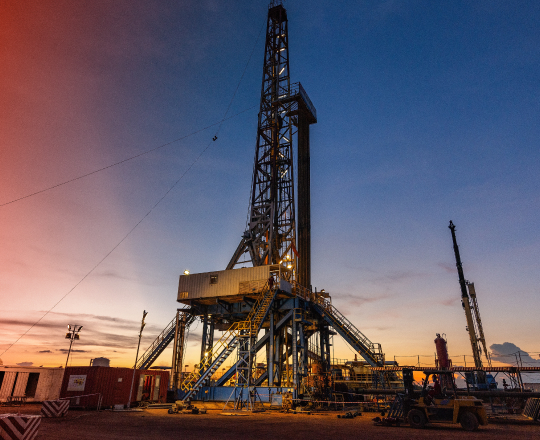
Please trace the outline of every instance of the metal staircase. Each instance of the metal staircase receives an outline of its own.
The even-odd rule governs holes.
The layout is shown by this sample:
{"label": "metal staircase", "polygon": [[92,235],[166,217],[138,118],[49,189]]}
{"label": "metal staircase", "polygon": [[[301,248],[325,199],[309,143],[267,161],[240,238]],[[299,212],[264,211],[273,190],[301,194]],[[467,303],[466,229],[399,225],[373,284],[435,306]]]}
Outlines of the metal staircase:
{"label": "metal staircase", "polygon": [[141,356],[138,360],[136,364],[136,369],[148,369],[152,365],[162,352],[166,349],[170,342],[174,339],[176,323],[176,316],[158,336],[154,341]]}
{"label": "metal staircase", "polygon": [[372,366],[384,366],[384,355],[382,352],[381,345],[372,342],[359,330],[341,313],[328,301],[323,298],[316,298],[313,304],[314,310],[344,338],[352,347],[356,349],[363,358]]}
{"label": "metal staircase", "polygon": [[267,283],[258,298],[256,303],[252,308],[245,322],[250,324],[250,337],[256,337],[269,311],[277,290],[276,285],[271,289]]}
{"label": "metal staircase", "polygon": [[[176,327],[176,315],[173,319],[157,337],[153,342],[139,358],[136,364],[136,369],[149,369],[155,361],[174,339]],[[196,316],[189,315],[184,326],[187,328],[194,320]]]}
{"label": "metal staircase", "polygon": [[[230,337],[233,333],[227,331],[229,342],[224,342],[219,346],[223,348],[210,364],[208,366],[208,359],[211,359],[210,353],[202,360],[200,364],[196,365],[193,372],[181,383],[181,389],[186,393],[182,400],[185,401],[189,400],[191,396],[198,392],[201,387],[208,381],[238,345],[238,339],[236,336]],[[211,351],[217,351],[215,345]]]}
{"label": "metal staircase", "polygon": [[195,367],[193,372],[189,374],[181,384],[181,389],[186,393],[183,398],[183,401],[189,400],[191,396],[197,392],[212,376],[232,352],[238,345],[241,337],[249,336],[251,339],[256,337],[268,313],[277,291],[276,284],[270,289],[268,282],[264,287],[247,317],[246,321],[235,322],[230,327],[210,350],[205,355]]}

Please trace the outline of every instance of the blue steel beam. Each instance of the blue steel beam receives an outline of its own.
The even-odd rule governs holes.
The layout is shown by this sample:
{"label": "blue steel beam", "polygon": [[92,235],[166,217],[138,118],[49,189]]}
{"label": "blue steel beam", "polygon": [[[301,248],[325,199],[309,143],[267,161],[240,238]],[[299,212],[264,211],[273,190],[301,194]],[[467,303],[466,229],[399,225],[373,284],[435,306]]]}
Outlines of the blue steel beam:
{"label": "blue steel beam", "polygon": [[[216,386],[221,386],[229,380],[235,374],[236,370],[237,363],[242,361],[240,360],[228,369],[229,370],[220,377],[216,383]],[[270,331],[263,336],[263,337],[258,340],[255,346],[256,353],[258,352],[269,342],[270,338]],[[280,329],[291,319],[293,311],[291,310],[279,321],[275,328],[276,331]]]}
{"label": "blue steel beam", "polygon": [[197,381],[193,386],[191,390],[186,393],[182,400],[184,401],[189,400],[190,397],[199,390],[203,384],[204,384],[226,359],[228,356],[234,349],[238,343],[238,338],[235,336],[227,345],[222,351],[216,358],[212,364],[203,372]]}

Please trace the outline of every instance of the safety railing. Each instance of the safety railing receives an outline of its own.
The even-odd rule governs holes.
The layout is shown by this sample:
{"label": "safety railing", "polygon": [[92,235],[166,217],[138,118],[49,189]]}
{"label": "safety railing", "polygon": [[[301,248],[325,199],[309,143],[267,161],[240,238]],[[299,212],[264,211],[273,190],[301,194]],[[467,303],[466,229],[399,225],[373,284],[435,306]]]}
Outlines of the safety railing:
{"label": "safety railing", "polygon": [[142,355],[139,358],[136,363],[136,368],[140,370],[155,353],[164,342],[168,339],[170,343],[170,341],[174,335],[174,331],[176,324],[176,315],[175,317],[158,336]]}
{"label": "safety railing", "polygon": [[[211,350],[209,350],[201,360],[201,362],[194,367],[194,371],[188,375],[181,385],[181,389],[185,391],[190,390],[203,374],[212,364],[223,351],[228,348],[230,343],[241,331],[246,329],[245,322],[235,322],[231,326],[214,345]],[[247,329],[249,329],[248,325]]]}
{"label": "safety railing", "polygon": [[301,285],[294,281],[293,283],[293,287],[295,295],[307,301],[309,301],[319,305],[326,310],[331,310],[332,306],[331,299],[328,297],[323,296],[320,292],[314,292],[307,288]]}
{"label": "safety railing", "polygon": [[375,363],[379,364],[384,363],[384,356],[380,344],[374,344],[359,330],[336,308],[331,304],[331,299],[324,296],[318,292],[314,292],[295,282],[294,289],[296,296],[300,297],[317,305],[327,313],[331,317],[333,322],[353,341],[360,345],[366,353]]}
{"label": "safety railing", "polygon": [[296,95],[299,95],[306,106],[316,120],[317,118],[317,113],[316,109],[300,82],[295,83],[291,84],[290,89],[290,96],[292,97]]}
{"label": "safety railing", "polygon": [[181,389],[185,391],[190,391],[205,373],[216,361],[221,356],[225,357],[220,361],[223,362],[228,355],[227,350],[231,348],[231,344],[235,338],[243,334],[247,334],[251,337],[255,337],[274,297],[275,289],[279,284],[279,277],[272,282],[272,287],[267,283],[257,298],[256,302],[249,313],[245,321],[235,322],[229,328],[205,355],[199,364],[196,365],[193,372],[188,375],[181,385]]}

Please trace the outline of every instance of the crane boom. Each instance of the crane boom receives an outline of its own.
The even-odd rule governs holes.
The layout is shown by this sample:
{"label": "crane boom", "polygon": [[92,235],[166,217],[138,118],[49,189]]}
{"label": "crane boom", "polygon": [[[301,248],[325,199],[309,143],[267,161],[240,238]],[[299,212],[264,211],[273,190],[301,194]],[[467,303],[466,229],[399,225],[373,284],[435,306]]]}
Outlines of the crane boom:
{"label": "crane boom", "polygon": [[[465,312],[467,324],[467,330],[469,334],[473,355],[475,367],[479,369],[483,368],[482,361],[482,347],[489,366],[491,367],[491,362],[487,348],[478,306],[474,284],[467,281],[464,276],[459,250],[457,243],[455,231],[455,226],[451,220],[448,228],[451,230],[453,245],[456,261],[456,265],[458,273],[461,292],[462,305]],[[481,383],[485,383],[485,375],[479,373],[479,379],[484,379]]]}

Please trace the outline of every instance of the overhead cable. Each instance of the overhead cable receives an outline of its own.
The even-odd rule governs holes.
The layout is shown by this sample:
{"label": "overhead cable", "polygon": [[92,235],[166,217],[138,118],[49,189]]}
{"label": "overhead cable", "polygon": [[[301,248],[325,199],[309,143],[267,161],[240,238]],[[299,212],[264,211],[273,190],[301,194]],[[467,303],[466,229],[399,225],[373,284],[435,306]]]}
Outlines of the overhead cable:
{"label": "overhead cable", "polygon": [[262,30],[262,27],[239,81],[222,119],[220,121],[191,134],[144,152],[132,157],[79,177],[40,191],[35,193],[4,204],[0,207],[31,196],[82,178],[106,169],[156,150],[177,141],[207,129],[213,126],[218,125],[216,132],[212,140],[206,146],[179,178],[161,197],[152,207],[97,264],[96,264],[61,298],[33,324],[14,342],[5,350],[0,355],[2,356],[33,328],[69,295],[123,243],[131,234],[151,213],[166,197],[170,193],[197,162],[217,138],[218,133],[222,125],[225,121],[254,108],[258,105],[246,109],[232,116],[227,118],[227,115],[241,83],[253,54]]}
{"label": "overhead cable", "polygon": [[243,110],[227,118],[223,118],[219,121],[181,137],[163,144],[150,149],[143,152],[122,160],[92,171],[71,179],[59,183],[51,186],[1,204],[0,207],[8,205],[31,197],[48,191],[84,178],[127,162],[145,155],[185,139],[213,127],[217,125],[221,126],[226,121],[232,119],[250,110],[254,109],[257,105]]}

